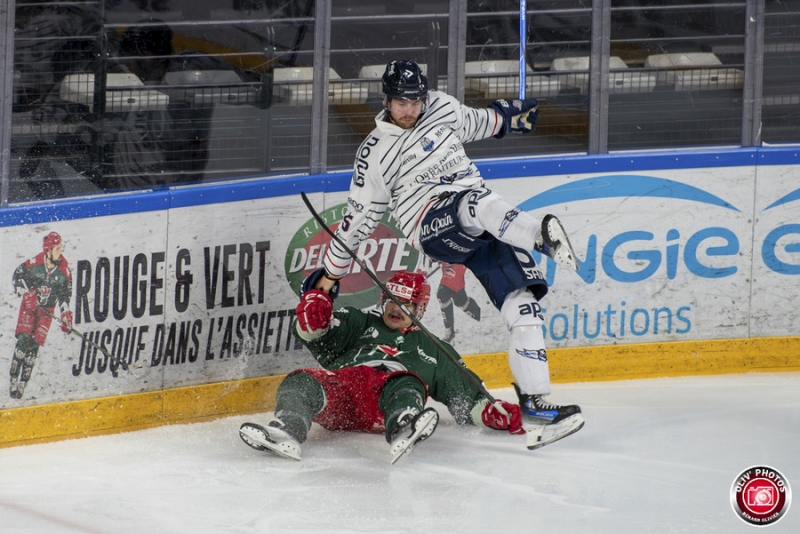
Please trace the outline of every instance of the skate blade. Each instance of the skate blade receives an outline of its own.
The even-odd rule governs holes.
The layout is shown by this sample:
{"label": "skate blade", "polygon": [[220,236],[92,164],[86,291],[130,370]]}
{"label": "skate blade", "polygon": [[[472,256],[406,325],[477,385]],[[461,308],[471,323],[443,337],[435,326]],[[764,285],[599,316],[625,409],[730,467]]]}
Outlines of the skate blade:
{"label": "skate blade", "polygon": [[569,436],[580,430],[584,426],[585,421],[581,414],[577,413],[556,424],[546,425],[526,425],[526,445],[529,450],[534,450],[540,448]]}
{"label": "skate blade", "polygon": [[580,269],[575,257],[574,250],[562,225],[556,217],[552,217],[547,224],[547,234],[545,237],[548,247],[553,251],[553,259],[556,263],[565,265],[576,271]]}
{"label": "skate blade", "polygon": [[404,455],[410,453],[415,444],[426,439],[432,435],[438,424],[439,416],[435,410],[429,408],[423,411],[415,424],[414,432],[409,437],[400,439],[391,444],[391,463],[394,464]]}
{"label": "skate blade", "polygon": [[268,430],[259,425],[252,423],[244,423],[239,430],[240,437],[247,445],[256,450],[271,452],[276,454],[281,457],[287,458],[300,461],[300,448],[293,444],[288,442],[277,443],[269,439]]}

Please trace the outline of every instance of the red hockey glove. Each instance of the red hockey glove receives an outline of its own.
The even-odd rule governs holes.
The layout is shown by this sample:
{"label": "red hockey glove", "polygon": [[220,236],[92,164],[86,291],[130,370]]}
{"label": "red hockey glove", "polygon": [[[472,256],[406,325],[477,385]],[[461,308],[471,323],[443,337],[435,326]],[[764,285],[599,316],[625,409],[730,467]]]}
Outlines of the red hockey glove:
{"label": "red hockey glove", "polygon": [[487,402],[481,414],[481,421],[488,427],[499,430],[506,430],[512,434],[524,434],[525,430],[522,427],[522,419],[520,407],[518,405],[509,403],[498,399],[495,403]]}
{"label": "red hockey glove", "polygon": [[307,341],[314,339],[320,336],[329,328],[333,310],[333,302],[330,296],[323,291],[317,290],[309,290],[301,296],[301,301],[296,308],[296,313],[299,331],[298,334]]}
{"label": "red hockey glove", "polygon": [[72,330],[73,320],[73,313],[69,310],[64,310],[61,315],[61,330],[65,333],[69,334]]}

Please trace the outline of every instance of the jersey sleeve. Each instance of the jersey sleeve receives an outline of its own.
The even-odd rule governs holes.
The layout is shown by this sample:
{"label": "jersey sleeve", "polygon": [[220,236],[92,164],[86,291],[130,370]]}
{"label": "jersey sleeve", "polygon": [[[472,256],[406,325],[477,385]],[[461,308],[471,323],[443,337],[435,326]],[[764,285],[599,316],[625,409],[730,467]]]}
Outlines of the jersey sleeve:
{"label": "jersey sleeve", "polygon": [[[347,211],[335,233],[349,250],[357,251],[361,242],[369,237],[377,227],[389,205],[391,198],[382,174],[379,147],[374,136],[369,136],[359,149],[349,193]],[[347,275],[352,259],[346,249],[335,240],[331,240],[323,261],[323,265],[327,273],[336,277]],[[366,157],[360,156],[366,152]]]}
{"label": "jersey sleeve", "polygon": [[59,262],[58,271],[63,275],[58,278],[58,283],[53,286],[53,292],[55,297],[61,305],[62,309],[66,309],[69,305],[73,289],[72,273],[70,268],[66,259],[62,257],[60,264]]}
{"label": "jersey sleeve", "polygon": [[25,291],[30,289],[30,284],[27,276],[28,270],[27,262],[24,262],[17,267],[14,272],[12,276],[12,282],[16,291]]}
{"label": "jersey sleeve", "polygon": [[473,108],[461,105],[457,103],[456,105],[460,112],[459,117],[456,123],[456,134],[463,143],[466,143],[492,137],[503,131],[503,118],[498,112],[491,108]]}

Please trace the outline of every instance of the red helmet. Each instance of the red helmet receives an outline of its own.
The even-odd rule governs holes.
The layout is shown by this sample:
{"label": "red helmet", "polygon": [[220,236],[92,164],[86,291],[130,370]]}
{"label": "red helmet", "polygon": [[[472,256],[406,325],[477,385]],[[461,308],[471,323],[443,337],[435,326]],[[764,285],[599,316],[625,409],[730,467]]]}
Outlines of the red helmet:
{"label": "red helmet", "polygon": [[[411,272],[407,270],[397,271],[386,283],[386,287],[396,298],[402,302],[408,302],[416,304],[416,311],[415,316],[419,319],[423,318],[431,293],[431,288],[425,276],[421,271],[415,272]],[[380,299],[381,307],[385,303],[388,298],[383,292]]]}
{"label": "red helmet", "polygon": [[62,238],[58,233],[54,232],[50,232],[43,240],[43,250],[45,253],[51,250],[62,243]]}

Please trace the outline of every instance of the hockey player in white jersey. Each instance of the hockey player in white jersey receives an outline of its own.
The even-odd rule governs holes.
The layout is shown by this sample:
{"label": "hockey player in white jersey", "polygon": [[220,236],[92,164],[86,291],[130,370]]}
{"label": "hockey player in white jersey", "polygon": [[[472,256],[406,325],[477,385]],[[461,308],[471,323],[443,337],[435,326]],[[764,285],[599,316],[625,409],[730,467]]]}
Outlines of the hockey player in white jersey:
{"label": "hockey player in white jersey", "polygon": [[[494,305],[499,309],[510,332],[509,361],[521,407],[529,422],[547,426],[548,443],[570,435],[584,426],[581,411],[577,405],[562,406],[549,403],[542,397],[551,393],[547,356],[542,329],[544,321],[539,301],[548,291],[547,284],[529,251],[537,250],[574,269],[579,268],[565,231],[556,217],[548,214],[541,220],[515,207],[485,186],[482,176],[463,148],[465,143],[491,137],[501,138],[510,133],[531,133],[538,117],[538,100],[498,100],[485,109],[468,108],[447,94],[428,89],[426,76],[414,61],[391,61],[382,78],[385,108],[376,118],[376,127],[357,149],[347,211],[336,233],[352,251],[373,232],[388,208],[411,245],[435,260],[466,265],[482,284]],[[352,260],[347,251],[332,240],[324,258],[324,268],[311,275],[304,285],[331,292],[349,269]],[[545,444],[529,444],[530,449]]]}

